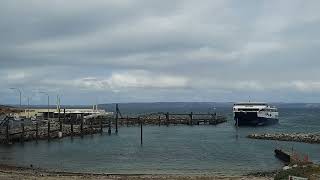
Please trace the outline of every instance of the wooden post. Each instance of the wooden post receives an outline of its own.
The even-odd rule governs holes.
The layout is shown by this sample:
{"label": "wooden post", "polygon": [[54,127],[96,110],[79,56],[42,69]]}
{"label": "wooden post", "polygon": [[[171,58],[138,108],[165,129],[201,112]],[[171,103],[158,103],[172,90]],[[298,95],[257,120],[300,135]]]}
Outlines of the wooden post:
{"label": "wooden post", "polygon": [[107,126],[109,126],[108,130],[108,134],[111,135],[111,119],[109,117],[109,125]]}
{"label": "wooden post", "polygon": [[[66,123],[66,109],[65,108],[63,109],[63,122],[62,123]],[[62,127],[61,128],[62,128]],[[62,129],[61,129],[62,130]]]}
{"label": "wooden post", "polygon": [[48,127],[47,132],[48,130],[47,134],[48,132],[47,138],[48,136],[48,140],[50,140],[50,121],[48,119]]}
{"label": "wooden post", "polygon": [[159,114],[158,118],[159,122],[159,126],[161,126],[161,116]]}
{"label": "wooden post", "polygon": [[129,117],[127,115],[126,124],[127,122],[127,128],[129,125]]}
{"label": "wooden post", "polygon": [[36,141],[37,141],[39,137],[38,132],[38,122],[36,122]]}
{"label": "wooden post", "polygon": [[70,117],[71,129],[71,136],[75,135],[74,134],[73,124],[74,118],[72,117]]}
{"label": "wooden post", "polygon": [[58,116],[59,124],[60,126],[59,131],[62,132],[62,122],[60,116],[60,108],[58,108]]}
{"label": "wooden post", "polygon": [[190,116],[190,121],[189,125],[191,125],[192,127],[193,123],[193,112],[191,112],[189,116]]}
{"label": "wooden post", "polygon": [[166,125],[169,126],[169,112],[167,112],[166,115]]}
{"label": "wooden post", "polygon": [[141,146],[143,143],[143,125],[142,118],[141,120],[139,116],[138,119],[140,122],[140,140]]}
{"label": "wooden post", "polygon": [[9,125],[9,120],[7,120],[6,129],[6,140],[8,144],[9,142],[10,138],[9,140],[10,137],[8,136],[10,136],[9,131],[9,127],[10,123]]}
{"label": "wooden post", "polygon": [[93,134],[93,121],[92,123],[93,119],[91,119],[90,122],[90,133]]}
{"label": "wooden post", "polygon": [[100,126],[100,133],[103,133],[102,118],[99,118]]}
{"label": "wooden post", "polygon": [[25,133],[24,122],[22,122],[21,125],[22,130],[21,137],[21,142],[24,142],[24,137]]}
{"label": "wooden post", "polygon": [[116,122],[115,128],[116,128],[115,132],[117,135],[118,131],[118,117],[119,111],[118,104],[116,104],[116,119],[114,120],[116,120],[115,124]]}
{"label": "wooden post", "polygon": [[236,120],[236,139],[238,139],[238,132],[239,126],[238,117]]}
{"label": "wooden post", "polygon": [[83,125],[84,123],[83,114],[81,114],[81,120],[80,118],[81,124],[80,125],[81,137],[83,137]]}
{"label": "wooden post", "polygon": [[64,107],[64,116],[63,120],[65,123],[66,117],[66,109]]}

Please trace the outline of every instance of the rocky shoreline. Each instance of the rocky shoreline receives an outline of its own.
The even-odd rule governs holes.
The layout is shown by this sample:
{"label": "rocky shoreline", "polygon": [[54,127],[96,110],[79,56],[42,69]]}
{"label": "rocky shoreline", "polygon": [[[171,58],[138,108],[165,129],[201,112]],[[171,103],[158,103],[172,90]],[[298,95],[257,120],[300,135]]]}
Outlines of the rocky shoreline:
{"label": "rocky shoreline", "polygon": [[269,140],[288,141],[302,142],[306,143],[319,144],[320,142],[320,133],[264,133],[260,134],[256,133],[254,133],[247,136],[248,138],[257,139]]}

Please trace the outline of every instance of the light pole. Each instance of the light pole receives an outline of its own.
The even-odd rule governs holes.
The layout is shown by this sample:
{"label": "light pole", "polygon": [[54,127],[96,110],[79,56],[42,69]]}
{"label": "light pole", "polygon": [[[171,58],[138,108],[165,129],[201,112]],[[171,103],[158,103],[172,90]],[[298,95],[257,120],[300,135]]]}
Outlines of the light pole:
{"label": "light pole", "polygon": [[19,92],[19,103],[21,109],[22,104],[21,103],[21,99],[22,93],[20,89],[18,88],[11,88],[9,89],[16,90]]}
{"label": "light pole", "polygon": [[47,120],[49,120],[49,110],[50,106],[49,101],[50,98],[48,93],[44,92],[39,92],[46,95],[47,95],[48,100],[47,98],[48,102],[48,111]]}
{"label": "light pole", "polygon": [[28,115],[27,115],[29,119],[30,117],[30,97],[28,95],[27,99],[28,107]]}

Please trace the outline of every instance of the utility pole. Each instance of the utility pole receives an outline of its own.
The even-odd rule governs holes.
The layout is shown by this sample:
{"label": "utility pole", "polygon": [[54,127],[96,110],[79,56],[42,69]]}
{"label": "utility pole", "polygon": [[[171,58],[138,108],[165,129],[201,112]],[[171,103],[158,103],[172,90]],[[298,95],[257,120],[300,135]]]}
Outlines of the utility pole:
{"label": "utility pole", "polygon": [[20,89],[18,88],[9,88],[13,90],[17,90],[19,93],[19,105],[20,109],[22,105],[22,100],[21,102],[22,97],[22,93]]}
{"label": "utility pole", "polygon": [[49,95],[47,95],[48,97],[48,121],[49,119],[49,110],[50,106],[49,99]]}
{"label": "utility pole", "polygon": [[50,100],[49,94],[45,92],[39,92],[46,95],[47,95],[48,109],[47,121],[48,119],[49,121],[49,112],[50,104],[49,100]]}
{"label": "utility pole", "polygon": [[28,107],[27,106],[28,114],[28,118],[30,118],[30,97],[28,95],[27,99]]}
{"label": "utility pole", "polygon": [[117,134],[118,132],[118,117],[119,119],[118,114],[119,116],[119,111],[118,104],[116,104],[116,119],[115,117],[116,123],[116,129],[115,133]]}

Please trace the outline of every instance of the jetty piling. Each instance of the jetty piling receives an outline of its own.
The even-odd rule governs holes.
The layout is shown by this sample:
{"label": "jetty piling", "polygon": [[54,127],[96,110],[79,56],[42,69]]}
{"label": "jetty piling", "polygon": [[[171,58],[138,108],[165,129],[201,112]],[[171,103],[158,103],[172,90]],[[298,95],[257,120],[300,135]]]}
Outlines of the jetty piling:
{"label": "jetty piling", "polygon": [[116,120],[115,125],[115,129],[116,127],[115,132],[117,135],[118,131],[118,121],[119,111],[118,104],[116,104],[116,113],[115,122]]}
{"label": "jetty piling", "polygon": [[48,124],[47,133],[48,140],[50,140],[50,120],[48,120]]}
{"label": "jetty piling", "polygon": [[71,136],[75,135],[74,134],[73,123],[73,118],[71,118],[70,121],[71,124],[70,125],[71,130],[70,128],[71,131]]}
{"label": "jetty piling", "polygon": [[81,120],[80,129],[81,137],[83,137],[83,126],[84,122],[83,115],[81,115],[81,117],[80,122]]}
{"label": "jetty piling", "polygon": [[9,143],[10,139],[9,141],[9,134],[10,136],[9,131],[9,122],[7,122],[6,127],[6,143]]}
{"label": "jetty piling", "polygon": [[111,135],[111,120],[109,118],[108,129],[108,134]]}
{"label": "jetty piling", "polygon": [[21,142],[23,143],[24,142],[24,138],[25,132],[24,124],[22,121],[21,126],[21,131],[22,129],[21,138]]}
{"label": "jetty piling", "polygon": [[101,135],[103,132],[102,118],[99,118],[100,130]]}
{"label": "jetty piling", "polygon": [[142,146],[143,142],[143,120],[139,118],[141,117],[138,117],[138,121],[140,121],[140,143]]}
{"label": "jetty piling", "polygon": [[192,127],[193,123],[193,112],[191,112],[189,116],[190,116],[190,120],[189,125],[191,125]]}
{"label": "jetty piling", "polygon": [[38,141],[39,135],[38,122],[38,120],[35,125],[36,127],[36,141]]}
{"label": "jetty piling", "polygon": [[93,134],[93,124],[92,119],[88,120],[90,121],[90,134]]}

